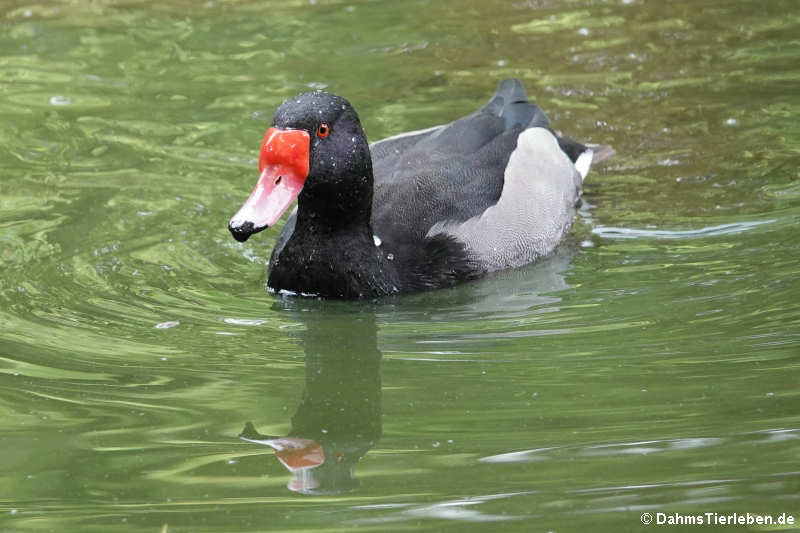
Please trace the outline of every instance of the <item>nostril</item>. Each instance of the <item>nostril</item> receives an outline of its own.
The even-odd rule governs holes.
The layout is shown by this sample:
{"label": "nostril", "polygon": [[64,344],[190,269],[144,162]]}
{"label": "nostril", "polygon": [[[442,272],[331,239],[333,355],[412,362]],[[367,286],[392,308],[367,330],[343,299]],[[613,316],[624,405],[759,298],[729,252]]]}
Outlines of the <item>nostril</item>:
{"label": "nostril", "polygon": [[274,183],[276,185],[280,184],[282,180],[282,176],[279,175],[275,180]]}

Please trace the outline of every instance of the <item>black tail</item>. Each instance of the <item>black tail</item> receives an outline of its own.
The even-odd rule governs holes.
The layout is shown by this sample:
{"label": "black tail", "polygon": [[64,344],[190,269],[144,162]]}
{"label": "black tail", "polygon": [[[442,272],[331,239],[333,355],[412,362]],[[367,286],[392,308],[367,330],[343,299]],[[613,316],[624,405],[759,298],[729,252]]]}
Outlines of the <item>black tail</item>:
{"label": "black tail", "polygon": [[506,79],[501,82],[488,105],[496,116],[504,118],[506,131],[518,125],[523,128],[538,127],[550,128],[550,121],[539,107],[529,101],[524,87],[521,81],[517,79]]}

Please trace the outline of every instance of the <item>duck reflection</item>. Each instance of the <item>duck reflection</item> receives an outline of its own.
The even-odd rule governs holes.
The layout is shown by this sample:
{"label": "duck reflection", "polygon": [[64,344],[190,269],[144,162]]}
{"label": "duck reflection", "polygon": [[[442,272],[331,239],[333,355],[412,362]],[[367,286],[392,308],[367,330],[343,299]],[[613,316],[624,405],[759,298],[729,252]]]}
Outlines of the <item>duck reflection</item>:
{"label": "duck reflection", "polygon": [[305,354],[305,389],[300,403],[291,421],[291,429],[286,436],[261,435],[249,421],[239,437],[245,440],[274,448],[276,457],[292,475],[287,487],[292,491],[309,494],[328,494],[355,490],[360,484],[353,471],[354,466],[381,437],[381,406],[380,353],[377,347],[377,328],[374,313],[365,310],[337,312],[318,302],[308,302],[313,307],[300,314],[306,328],[300,335]]}
{"label": "duck reflection", "polygon": [[[305,351],[305,390],[291,422],[291,430],[284,436],[261,435],[251,423],[247,423],[240,437],[245,440],[274,448],[277,459],[292,475],[287,487],[294,491],[309,494],[329,494],[355,490],[360,484],[354,474],[354,466],[380,438],[382,429],[380,354],[377,344],[377,322],[391,325],[381,338],[388,350],[400,353],[418,353],[422,342],[436,336],[427,327],[423,333],[408,333],[422,324],[453,321],[476,324],[492,321],[516,321],[520,316],[556,309],[562,299],[557,293],[570,287],[564,277],[576,252],[576,247],[562,246],[559,251],[545,261],[521,269],[504,271],[476,283],[465,284],[453,289],[402,296],[402,305],[395,305],[399,300],[390,300],[371,304],[288,298],[274,304],[275,309],[301,323],[306,328],[296,334]],[[456,345],[470,344],[475,332],[462,331],[463,337]],[[446,332],[444,338],[452,340],[452,332]]]}

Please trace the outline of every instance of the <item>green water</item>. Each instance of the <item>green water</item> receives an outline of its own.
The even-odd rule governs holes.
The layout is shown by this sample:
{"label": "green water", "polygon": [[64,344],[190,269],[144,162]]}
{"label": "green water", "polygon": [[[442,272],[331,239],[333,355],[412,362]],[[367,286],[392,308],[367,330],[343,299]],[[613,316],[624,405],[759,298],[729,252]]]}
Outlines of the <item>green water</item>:
{"label": "green water", "polygon": [[[800,515],[800,3],[795,0],[712,0],[360,1],[11,1],[0,3],[0,451],[0,531],[104,532],[412,531],[631,531],[666,528],[640,523],[641,513]],[[277,297],[265,292],[266,261],[279,230],[269,230],[239,245],[225,227],[256,181],[256,151],[273,111],[285,97],[322,86],[354,102],[370,140],[451,120],[481,105],[504,77],[520,77],[558,128],[583,141],[611,143],[619,155],[589,174],[585,204],[567,242],[545,262],[456,288],[371,302],[342,303]],[[261,434],[310,438],[325,448],[326,465],[292,475],[268,447],[237,438],[248,421]],[[306,495],[286,488],[301,482],[318,487]],[[744,525],[714,530],[770,529]]]}

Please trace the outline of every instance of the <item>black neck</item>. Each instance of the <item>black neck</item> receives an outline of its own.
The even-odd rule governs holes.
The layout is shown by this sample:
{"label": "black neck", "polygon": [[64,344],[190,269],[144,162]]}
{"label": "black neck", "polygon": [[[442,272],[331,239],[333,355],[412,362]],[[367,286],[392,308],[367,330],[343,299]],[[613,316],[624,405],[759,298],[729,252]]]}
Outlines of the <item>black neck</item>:
{"label": "black neck", "polygon": [[371,233],[372,182],[370,178],[364,187],[340,187],[324,185],[307,188],[305,186],[298,199],[297,230],[303,231],[311,231],[318,234],[329,234],[356,228]]}
{"label": "black neck", "polygon": [[347,298],[376,297],[396,292],[394,264],[389,264],[375,244],[369,216],[370,208],[345,213],[334,210],[319,211],[310,209],[301,203],[298,208],[296,225],[291,237],[281,252],[277,261],[271,265],[269,286],[277,290],[284,289],[328,297]]}

